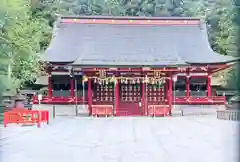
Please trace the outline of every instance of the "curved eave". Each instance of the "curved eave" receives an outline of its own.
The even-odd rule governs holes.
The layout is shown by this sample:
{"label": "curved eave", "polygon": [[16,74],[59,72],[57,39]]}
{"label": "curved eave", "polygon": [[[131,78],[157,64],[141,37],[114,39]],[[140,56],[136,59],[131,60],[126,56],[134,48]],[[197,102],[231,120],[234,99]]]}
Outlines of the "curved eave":
{"label": "curved eave", "polygon": [[64,61],[60,62],[62,61],[57,62],[59,61],[46,61],[49,63],[53,65],[55,64],[56,65],[64,65],[71,64],[75,61],[64,62],[66,61],[62,62]]}
{"label": "curved eave", "polygon": [[240,59],[236,60],[232,60],[219,62],[186,62],[187,64],[192,65],[208,65],[213,64],[211,65],[222,64],[228,64],[235,63],[239,61],[240,61]]}
{"label": "curved eave", "polygon": [[[216,59],[209,59],[209,61],[207,57],[205,60],[201,61],[202,60],[196,61],[187,61],[185,62],[192,65],[195,64],[200,65],[201,63],[201,65],[205,64],[203,65],[210,64],[225,64],[234,63],[240,61],[240,57],[235,57],[222,55],[215,53],[216,54],[220,56],[216,57],[214,58]],[[211,56],[208,57],[211,58]]]}

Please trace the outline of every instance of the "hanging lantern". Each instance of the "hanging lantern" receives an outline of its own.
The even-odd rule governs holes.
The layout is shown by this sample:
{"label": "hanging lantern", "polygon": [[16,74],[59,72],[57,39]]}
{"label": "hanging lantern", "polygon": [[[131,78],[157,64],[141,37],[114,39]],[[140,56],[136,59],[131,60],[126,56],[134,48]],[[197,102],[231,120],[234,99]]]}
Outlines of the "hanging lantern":
{"label": "hanging lantern", "polygon": [[174,75],[172,78],[173,82],[176,82],[178,79],[177,75]]}
{"label": "hanging lantern", "polygon": [[138,77],[137,82],[137,84],[140,84],[140,79]]}
{"label": "hanging lantern", "polygon": [[105,80],[106,85],[108,85],[108,79]]}
{"label": "hanging lantern", "polygon": [[83,78],[83,82],[87,82],[88,80],[87,76],[84,75]]}
{"label": "hanging lantern", "polygon": [[101,79],[103,85],[107,84],[106,83],[106,80],[105,79]]}
{"label": "hanging lantern", "polygon": [[148,83],[149,83],[149,80],[146,74],[145,81],[143,82]]}
{"label": "hanging lantern", "polygon": [[123,83],[123,78],[121,78],[120,82]]}
{"label": "hanging lantern", "polygon": [[128,84],[128,81],[126,77],[125,82],[125,84]]}
{"label": "hanging lantern", "polygon": [[155,85],[155,79],[153,77],[151,80],[151,84],[154,85]]}
{"label": "hanging lantern", "polygon": [[136,82],[134,78],[132,81],[132,84],[136,84]]}
{"label": "hanging lantern", "polygon": [[115,81],[115,76],[113,75],[111,79],[111,82],[114,83]]}

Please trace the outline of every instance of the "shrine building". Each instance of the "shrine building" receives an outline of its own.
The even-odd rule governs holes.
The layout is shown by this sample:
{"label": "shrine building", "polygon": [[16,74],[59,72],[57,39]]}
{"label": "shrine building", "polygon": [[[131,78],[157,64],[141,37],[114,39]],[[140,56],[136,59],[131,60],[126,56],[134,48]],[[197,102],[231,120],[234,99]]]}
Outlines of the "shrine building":
{"label": "shrine building", "polygon": [[[211,87],[212,75],[215,73],[230,67],[239,59],[218,54],[211,49],[208,39],[206,24],[198,18],[174,17],[105,17],[101,16],[91,17],[82,17],[61,17],[56,23],[51,42],[42,59],[47,64],[46,71],[48,75],[48,92],[43,98],[41,103],[46,104],[84,104],[88,105],[89,115],[114,115],[118,116],[129,115],[171,115],[171,111],[174,104],[225,104],[225,96],[217,96],[212,91]],[[37,102],[36,95],[32,101]]]}

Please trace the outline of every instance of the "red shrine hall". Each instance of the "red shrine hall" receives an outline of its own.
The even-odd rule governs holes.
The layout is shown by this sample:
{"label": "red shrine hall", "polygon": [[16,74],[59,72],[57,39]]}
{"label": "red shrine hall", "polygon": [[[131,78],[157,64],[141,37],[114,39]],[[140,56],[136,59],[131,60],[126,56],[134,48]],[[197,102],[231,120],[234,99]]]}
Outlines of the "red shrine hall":
{"label": "red shrine hall", "polygon": [[[44,104],[84,104],[88,105],[89,115],[147,115],[151,116],[164,115],[171,115],[173,104],[225,104],[225,96],[216,96],[211,89],[212,74],[230,67],[237,61],[237,58],[221,55],[213,51],[210,46],[205,23],[198,18],[180,18],[170,17],[166,18],[150,17],[104,17],[61,17],[56,23],[53,33],[52,40],[42,60],[47,63],[48,83],[48,94],[40,101]],[[33,102],[38,102],[35,97]]]}

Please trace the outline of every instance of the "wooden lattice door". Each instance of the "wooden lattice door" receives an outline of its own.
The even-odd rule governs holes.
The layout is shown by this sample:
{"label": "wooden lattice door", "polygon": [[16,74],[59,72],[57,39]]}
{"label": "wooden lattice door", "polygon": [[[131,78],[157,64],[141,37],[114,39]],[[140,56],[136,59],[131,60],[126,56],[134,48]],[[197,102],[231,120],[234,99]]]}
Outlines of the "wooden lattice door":
{"label": "wooden lattice door", "polygon": [[109,104],[113,105],[114,103],[114,85],[112,84],[101,84],[95,83],[93,87],[93,104]]}
{"label": "wooden lattice door", "polygon": [[139,84],[132,84],[128,83],[128,84],[121,83],[120,85],[119,83],[119,93],[120,91],[119,100],[119,112],[123,114],[121,115],[139,115],[142,113],[142,109],[139,105],[139,104],[141,101],[141,85]]}
{"label": "wooden lattice door", "polygon": [[158,104],[160,105],[165,103],[165,99],[164,86],[155,85],[151,84],[148,84],[146,87],[147,101],[148,105],[158,105]]}

